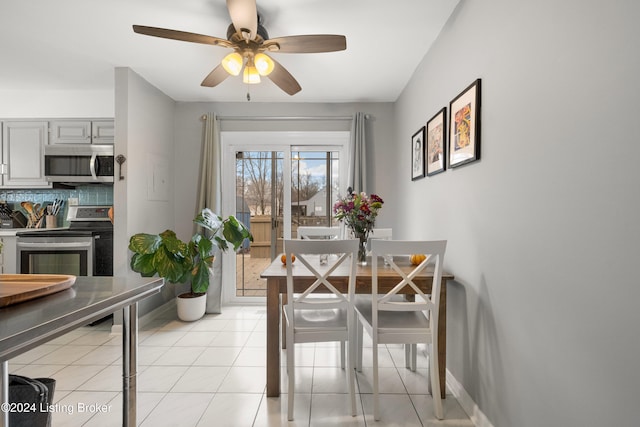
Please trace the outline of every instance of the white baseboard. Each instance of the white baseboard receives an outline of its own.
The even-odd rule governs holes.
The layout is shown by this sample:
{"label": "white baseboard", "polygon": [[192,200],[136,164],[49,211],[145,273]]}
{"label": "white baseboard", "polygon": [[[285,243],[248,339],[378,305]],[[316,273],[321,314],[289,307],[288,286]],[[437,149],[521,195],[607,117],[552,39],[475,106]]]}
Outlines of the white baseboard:
{"label": "white baseboard", "polygon": [[[146,325],[157,318],[165,317],[165,313],[171,312],[175,313],[177,309],[176,308],[175,298],[166,303],[139,317],[138,322],[138,327],[139,329]],[[111,328],[111,333],[121,335],[122,333],[122,324],[113,324]]]}
{"label": "white baseboard", "polygon": [[493,427],[492,424],[483,412],[479,409],[477,405],[455,377],[451,374],[450,370],[446,370],[446,381],[449,389],[455,397],[469,417],[475,427]]}

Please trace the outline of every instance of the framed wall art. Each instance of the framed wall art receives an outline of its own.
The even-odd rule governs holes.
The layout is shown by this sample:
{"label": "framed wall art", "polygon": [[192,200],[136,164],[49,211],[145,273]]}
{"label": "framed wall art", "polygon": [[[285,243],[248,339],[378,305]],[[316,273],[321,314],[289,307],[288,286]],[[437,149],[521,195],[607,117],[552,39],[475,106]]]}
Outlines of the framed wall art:
{"label": "framed wall art", "polygon": [[412,180],[416,180],[425,176],[425,151],[424,147],[425,135],[425,127],[423,126],[420,130],[413,135],[411,141],[411,150],[412,176],[411,174]]}
{"label": "framed wall art", "polygon": [[478,160],[480,157],[480,106],[481,80],[478,79],[465,89],[454,99],[450,102],[449,111],[449,166],[453,168],[459,166]]}
{"label": "framed wall art", "polygon": [[425,155],[426,171],[427,176],[431,176],[444,171],[446,167],[446,107],[443,107],[438,113],[427,122],[426,129],[426,151]]}

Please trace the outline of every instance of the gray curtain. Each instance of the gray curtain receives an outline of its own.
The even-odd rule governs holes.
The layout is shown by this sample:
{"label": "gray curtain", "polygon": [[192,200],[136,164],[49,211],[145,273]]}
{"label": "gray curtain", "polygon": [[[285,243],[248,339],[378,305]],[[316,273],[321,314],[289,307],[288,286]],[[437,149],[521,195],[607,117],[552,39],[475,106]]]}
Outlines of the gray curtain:
{"label": "gray curtain", "polygon": [[352,124],[349,154],[349,162],[348,185],[352,188],[354,192],[367,192],[366,177],[366,124],[367,114],[360,112],[354,114]]}
{"label": "gray curtain", "polygon": [[[210,208],[214,212],[220,215],[221,209],[221,149],[219,127],[215,113],[208,113],[204,118],[203,140],[201,156],[200,173],[200,180],[198,190],[198,195],[196,209],[196,214],[206,207]],[[213,271],[210,275],[210,286],[207,293],[207,298],[206,313],[221,313],[222,287],[222,256],[216,256],[213,265]]]}

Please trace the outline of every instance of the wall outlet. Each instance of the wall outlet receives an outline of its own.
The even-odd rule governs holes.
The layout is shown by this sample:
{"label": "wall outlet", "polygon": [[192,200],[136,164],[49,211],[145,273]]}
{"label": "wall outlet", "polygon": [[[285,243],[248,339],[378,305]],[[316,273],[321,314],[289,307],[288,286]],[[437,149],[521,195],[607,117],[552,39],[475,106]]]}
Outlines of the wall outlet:
{"label": "wall outlet", "polygon": [[75,206],[79,205],[79,199],[77,198],[68,198],[68,205],[71,206]]}

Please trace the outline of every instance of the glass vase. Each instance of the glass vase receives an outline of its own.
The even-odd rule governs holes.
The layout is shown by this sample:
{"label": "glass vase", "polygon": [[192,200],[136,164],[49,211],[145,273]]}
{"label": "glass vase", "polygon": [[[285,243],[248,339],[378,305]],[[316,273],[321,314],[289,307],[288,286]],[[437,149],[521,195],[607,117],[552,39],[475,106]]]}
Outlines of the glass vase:
{"label": "glass vase", "polygon": [[357,259],[358,264],[363,266],[367,265],[367,244],[368,236],[365,232],[365,234],[360,234],[356,236],[359,240],[358,255],[358,261]]}

